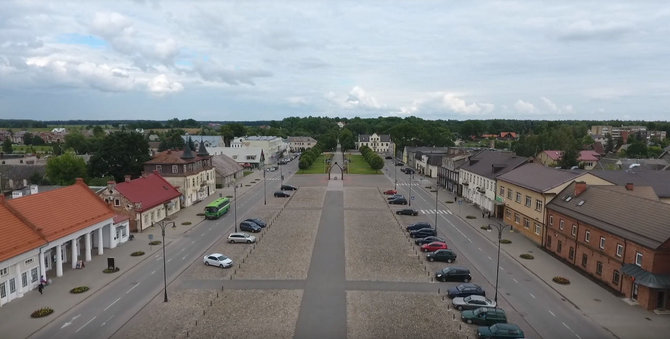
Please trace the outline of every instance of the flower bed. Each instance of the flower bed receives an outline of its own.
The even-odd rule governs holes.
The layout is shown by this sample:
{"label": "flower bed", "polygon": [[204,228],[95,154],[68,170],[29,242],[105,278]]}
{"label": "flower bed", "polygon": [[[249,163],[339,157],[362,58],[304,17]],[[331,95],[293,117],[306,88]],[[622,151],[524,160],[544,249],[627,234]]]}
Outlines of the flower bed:
{"label": "flower bed", "polygon": [[532,259],[534,259],[534,256],[530,254],[526,253],[524,253],[520,255],[521,258],[529,260]]}
{"label": "flower bed", "polygon": [[566,285],[570,283],[569,279],[568,279],[564,277],[559,276],[555,276],[552,280],[555,282],[559,284]]}
{"label": "flower bed", "polygon": [[47,316],[53,313],[54,311],[52,308],[48,307],[43,307],[31,313],[31,317],[34,318],[39,318]]}
{"label": "flower bed", "polygon": [[161,244],[161,241],[159,240],[156,240],[152,241],[148,244],[151,245],[157,245]]}
{"label": "flower bed", "polygon": [[180,224],[185,225],[191,225],[192,223],[188,221],[187,222],[183,222]]}
{"label": "flower bed", "polygon": [[119,271],[120,269],[117,267],[113,268],[115,269],[110,269],[108,268],[103,270],[103,273],[114,273]]}
{"label": "flower bed", "polygon": [[145,254],[145,252],[141,251],[134,251],[136,252],[132,252],[131,255],[132,256],[140,256]]}
{"label": "flower bed", "polygon": [[80,287],[76,287],[70,290],[70,293],[77,294],[85,292],[89,290],[89,287],[85,286],[78,286]]}
{"label": "flower bed", "polygon": [[512,241],[508,239],[502,239],[501,238],[500,243],[504,244],[508,244],[512,243]]}

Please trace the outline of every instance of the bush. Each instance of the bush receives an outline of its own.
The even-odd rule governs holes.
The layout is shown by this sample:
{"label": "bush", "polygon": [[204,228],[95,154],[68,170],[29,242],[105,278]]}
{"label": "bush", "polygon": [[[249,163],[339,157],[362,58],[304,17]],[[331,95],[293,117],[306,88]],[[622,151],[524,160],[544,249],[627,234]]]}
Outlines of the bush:
{"label": "bush", "polygon": [[526,253],[524,253],[520,255],[521,258],[531,260],[529,259],[534,259],[534,256],[530,254]]}
{"label": "bush", "polygon": [[156,240],[152,241],[148,244],[151,245],[157,245],[161,244],[161,241],[159,240]]}
{"label": "bush", "polygon": [[198,213],[195,215],[200,216],[205,216],[205,214],[203,213]]}
{"label": "bush", "polygon": [[180,224],[185,225],[190,225],[193,223],[188,221],[187,222],[183,222]]}
{"label": "bush", "polygon": [[77,294],[85,292],[89,290],[89,287],[85,286],[78,286],[80,287],[76,287],[70,290],[70,293]]}
{"label": "bush", "polygon": [[486,230],[490,230],[491,228],[491,227],[487,225],[484,225],[480,227],[481,229]]}
{"label": "bush", "polygon": [[465,217],[468,219],[476,219],[476,216],[469,215]]}
{"label": "bush", "polygon": [[114,273],[119,271],[120,269],[117,267],[113,268],[115,269],[111,269],[107,268],[103,270],[103,273]]}
{"label": "bush", "polygon": [[48,307],[43,307],[31,313],[31,317],[34,318],[38,318],[47,316],[54,312],[54,311],[52,308]]}
{"label": "bush", "polygon": [[134,251],[136,252],[132,252],[131,255],[132,256],[140,256],[145,254],[145,252],[141,251]]}
{"label": "bush", "polygon": [[504,244],[508,244],[512,243],[512,241],[508,239],[502,239],[501,238],[500,243]]}
{"label": "bush", "polygon": [[568,279],[564,277],[559,276],[555,276],[552,280],[555,282],[559,284],[566,285],[570,283],[569,279]]}

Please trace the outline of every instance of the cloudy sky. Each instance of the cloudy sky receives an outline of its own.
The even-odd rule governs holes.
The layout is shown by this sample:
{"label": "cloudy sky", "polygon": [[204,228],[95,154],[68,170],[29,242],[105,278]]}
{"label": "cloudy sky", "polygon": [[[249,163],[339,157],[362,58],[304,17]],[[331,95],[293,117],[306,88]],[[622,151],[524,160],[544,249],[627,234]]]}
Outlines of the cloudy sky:
{"label": "cloudy sky", "polygon": [[0,6],[0,118],[61,119],[115,119],[278,120],[291,116],[337,116],[341,117],[416,116],[427,119],[617,119],[670,120],[670,6],[667,1],[585,1],[346,1],[150,1],[0,1]]}

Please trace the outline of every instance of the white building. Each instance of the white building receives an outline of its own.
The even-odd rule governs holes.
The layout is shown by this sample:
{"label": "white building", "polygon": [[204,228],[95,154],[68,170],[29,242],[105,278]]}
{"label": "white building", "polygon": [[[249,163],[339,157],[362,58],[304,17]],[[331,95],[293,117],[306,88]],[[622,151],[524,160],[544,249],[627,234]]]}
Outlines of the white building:
{"label": "white building", "polygon": [[379,153],[386,153],[393,152],[393,144],[390,135],[378,135],[374,132],[372,135],[360,134],[356,143],[356,149],[360,149],[360,147],[365,146],[371,148],[374,152]]}

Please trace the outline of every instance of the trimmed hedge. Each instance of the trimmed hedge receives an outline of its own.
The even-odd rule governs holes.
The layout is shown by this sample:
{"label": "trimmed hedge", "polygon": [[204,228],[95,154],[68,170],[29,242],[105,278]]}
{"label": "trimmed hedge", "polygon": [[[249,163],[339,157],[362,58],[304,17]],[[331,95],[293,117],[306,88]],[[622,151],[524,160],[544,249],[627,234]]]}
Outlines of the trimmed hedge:
{"label": "trimmed hedge", "polygon": [[117,267],[113,268],[115,269],[111,269],[107,268],[103,270],[103,273],[114,273],[119,271],[120,269]]}
{"label": "trimmed hedge", "polygon": [[565,285],[570,284],[570,280],[564,277],[559,276],[555,276],[552,280],[557,283],[560,284]]}
{"label": "trimmed hedge", "polygon": [[534,256],[530,254],[526,253],[524,253],[520,255],[521,258],[529,260],[532,259],[534,259]]}
{"label": "trimmed hedge", "polygon": [[132,256],[140,256],[145,254],[145,252],[141,251],[134,251],[136,252],[132,252],[131,255]]}
{"label": "trimmed hedge", "polygon": [[34,318],[38,318],[47,316],[53,313],[54,311],[52,308],[48,307],[43,307],[31,313],[31,317]]}
{"label": "trimmed hedge", "polygon": [[89,290],[89,287],[85,286],[78,286],[80,287],[76,287],[70,290],[70,293],[77,294],[85,292]]}
{"label": "trimmed hedge", "polygon": [[151,245],[157,245],[161,244],[161,241],[159,240],[156,240],[152,241],[148,244]]}

